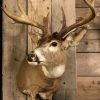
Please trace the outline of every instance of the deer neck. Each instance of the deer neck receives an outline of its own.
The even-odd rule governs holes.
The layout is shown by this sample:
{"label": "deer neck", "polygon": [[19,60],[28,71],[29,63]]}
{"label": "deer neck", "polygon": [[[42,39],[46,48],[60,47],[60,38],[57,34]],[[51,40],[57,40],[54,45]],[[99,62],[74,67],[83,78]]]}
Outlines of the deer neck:
{"label": "deer neck", "polygon": [[51,68],[49,68],[46,66],[42,66],[42,70],[45,76],[49,78],[57,78],[62,76],[65,71],[65,66],[66,65],[62,64]]}

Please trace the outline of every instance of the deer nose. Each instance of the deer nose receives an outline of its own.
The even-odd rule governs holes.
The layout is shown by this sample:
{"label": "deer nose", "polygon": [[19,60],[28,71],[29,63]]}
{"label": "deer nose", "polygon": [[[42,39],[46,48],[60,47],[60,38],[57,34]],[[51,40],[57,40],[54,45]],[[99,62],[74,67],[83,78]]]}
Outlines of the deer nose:
{"label": "deer nose", "polygon": [[36,57],[36,55],[34,54],[28,54],[27,56],[27,60],[31,62],[33,61],[33,59],[31,59]]}

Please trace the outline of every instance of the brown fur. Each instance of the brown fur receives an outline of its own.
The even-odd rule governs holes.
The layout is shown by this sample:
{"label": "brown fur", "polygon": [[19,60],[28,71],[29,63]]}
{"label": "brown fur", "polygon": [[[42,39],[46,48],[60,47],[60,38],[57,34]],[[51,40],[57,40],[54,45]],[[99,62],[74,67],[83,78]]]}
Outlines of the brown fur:
{"label": "brown fur", "polygon": [[[40,42],[38,46],[37,45],[36,51],[37,49],[41,52],[42,56],[47,60],[41,63],[36,66],[32,65],[30,65],[26,59],[26,58],[24,59],[17,75],[17,84],[20,91],[24,93],[29,95],[30,96],[32,100],[36,100],[36,97],[38,93],[42,99],[45,100],[52,100],[52,96],[54,92],[56,92],[59,88],[61,80],[62,74],[60,77],[50,78],[46,76],[45,75],[42,69],[42,66],[46,66],[44,67],[46,68],[48,72],[52,72],[54,67],[56,67],[60,65],[66,65],[67,61],[67,56],[65,47],[66,48],[68,48],[70,40],[69,42],[64,41],[60,41],[56,39],[52,38],[50,36],[46,37],[48,39],[40,40]],[[53,49],[58,48],[56,52],[53,52],[48,49],[50,48],[53,41],[55,41],[57,44],[57,46],[52,48],[55,48]],[[81,30],[80,32],[81,34],[85,34],[87,32],[83,30],[85,29]],[[79,33],[76,37],[78,36],[78,38],[80,34]],[[46,47],[48,47],[47,49],[46,51]],[[65,45],[66,43],[66,47]],[[66,71],[66,68],[65,69]]]}
{"label": "brown fur", "polygon": [[[16,78],[17,78],[17,83],[18,87],[20,90],[21,91],[24,93],[26,93],[23,91],[30,91],[35,98],[36,94],[43,93],[51,93],[48,95],[52,95],[53,92],[57,91],[57,90],[59,86],[59,84],[58,84],[61,79],[61,78],[52,79],[45,77],[45,76],[41,68],[41,66],[38,66],[40,65],[34,67],[28,64],[26,59],[24,59],[24,60],[21,67],[20,68]],[[28,93],[31,97],[31,94],[26,92],[27,95]]]}

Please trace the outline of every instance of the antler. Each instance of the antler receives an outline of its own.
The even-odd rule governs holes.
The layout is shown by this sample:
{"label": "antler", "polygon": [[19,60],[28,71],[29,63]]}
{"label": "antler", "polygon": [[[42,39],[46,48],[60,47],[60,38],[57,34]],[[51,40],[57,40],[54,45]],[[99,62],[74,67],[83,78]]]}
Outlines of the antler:
{"label": "antler", "polygon": [[62,37],[60,38],[64,39],[68,36],[66,35],[69,35],[71,31],[83,25],[84,25],[89,22],[94,18],[96,14],[95,15],[94,4],[94,0],[91,0],[91,4],[88,0],[84,0],[86,4],[87,4],[91,11],[87,17],[82,19],[82,20],[78,22],[73,24],[67,28],[66,27],[62,29],[59,33],[59,37]]}
{"label": "antler", "polygon": [[49,12],[46,17],[43,17],[43,27],[44,25],[43,33],[46,34],[48,33],[48,24],[49,16]]}
{"label": "antler", "polygon": [[60,31],[60,34],[62,32],[65,27],[66,29],[66,18],[63,8],[61,7],[63,20],[62,21],[62,27]]}
{"label": "antler", "polygon": [[[47,27],[46,29],[44,28],[48,26],[46,26],[48,23],[48,17],[49,13],[46,18],[45,16],[43,19],[43,25],[40,24],[33,19],[29,18],[29,16],[25,14],[25,13],[20,4],[19,5],[19,0],[17,0],[17,4],[19,9],[21,13],[21,15],[19,16],[17,16],[13,14],[8,10],[6,6],[4,7],[6,8],[2,8],[2,9],[7,16],[12,19],[16,22],[29,25],[33,26],[42,30],[44,32],[42,33],[47,32]],[[44,22],[45,21],[47,22]]]}

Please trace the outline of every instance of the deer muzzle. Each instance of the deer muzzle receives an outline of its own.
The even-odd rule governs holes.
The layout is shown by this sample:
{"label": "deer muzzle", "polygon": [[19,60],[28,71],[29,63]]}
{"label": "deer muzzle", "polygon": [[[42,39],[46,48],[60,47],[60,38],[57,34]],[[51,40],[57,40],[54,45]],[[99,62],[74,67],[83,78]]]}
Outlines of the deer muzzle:
{"label": "deer muzzle", "polygon": [[40,49],[36,49],[35,51],[34,49],[34,52],[28,54],[27,57],[28,62],[35,64],[33,63],[37,64],[35,63],[39,64],[44,62],[45,60],[45,58],[42,54]]}
{"label": "deer muzzle", "polygon": [[39,59],[36,54],[31,53],[27,55],[27,60],[30,62],[35,62],[40,63]]}

